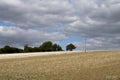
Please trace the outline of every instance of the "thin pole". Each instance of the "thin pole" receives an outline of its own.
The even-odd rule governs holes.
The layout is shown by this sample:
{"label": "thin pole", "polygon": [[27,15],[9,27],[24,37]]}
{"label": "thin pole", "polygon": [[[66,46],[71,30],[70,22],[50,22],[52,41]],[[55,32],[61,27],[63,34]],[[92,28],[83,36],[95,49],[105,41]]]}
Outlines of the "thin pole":
{"label": "thin pole", "polygon": [[84,49],[85,54],[87,51],[86,43],[86,39],[85,37]]}

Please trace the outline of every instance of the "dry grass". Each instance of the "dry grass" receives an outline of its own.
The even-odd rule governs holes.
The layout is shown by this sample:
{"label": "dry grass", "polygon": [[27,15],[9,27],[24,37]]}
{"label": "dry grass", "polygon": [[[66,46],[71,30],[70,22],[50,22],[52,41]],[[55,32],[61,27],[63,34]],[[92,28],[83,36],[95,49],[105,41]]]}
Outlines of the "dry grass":
{"label": "dry grass", "polygon": [[16,59],[12,59],[0,60],[0,80],[120,80],[120,51],[97,51],[99,52],[95,52],[81,53],[83,52],[72,54],[67,54],[55,55],[47,56],[35,57]]}

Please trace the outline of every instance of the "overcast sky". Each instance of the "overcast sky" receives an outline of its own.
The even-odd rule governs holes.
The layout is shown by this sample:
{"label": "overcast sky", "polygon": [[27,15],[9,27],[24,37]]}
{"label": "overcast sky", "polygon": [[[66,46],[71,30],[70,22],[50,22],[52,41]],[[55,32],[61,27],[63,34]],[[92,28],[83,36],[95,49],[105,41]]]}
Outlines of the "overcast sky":
{"label": "overcast sky", "polygon": [[84,40],[86,37],[87,49],[94,49],[92,50],[101,49],[120,49],[120,0],[0,0],[0,47],[2,47],[5,45],[9,45],[17,47],[21,47],[27,44],[30,46],[37,46],[41,44],[41,43],[45,41],[49,41],[49,40],[55,43],[57,43],[64,47],[69,43],[73,43],[77,46],[77,50],[82,50],[84,47]]}

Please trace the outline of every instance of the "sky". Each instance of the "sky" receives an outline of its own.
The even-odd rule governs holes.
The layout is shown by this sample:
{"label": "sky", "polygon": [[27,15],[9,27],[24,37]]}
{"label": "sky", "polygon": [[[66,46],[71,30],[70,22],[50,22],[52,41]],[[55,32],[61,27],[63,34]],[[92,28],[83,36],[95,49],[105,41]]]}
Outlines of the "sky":
{"label": "sky", "polygon": [[65,50],[65,46],[70,43],[74,44],[77,48],[76,50],[82,50],[84,49],[85,39],[86,41],[86,45],[88,50],[93,50],[114,49],[120,49],[120,0],[0,0],[0,47],[2,47],[6,45],[8,45],[22,48],[26,43],[30,46],[38,46],[44,42],[47,41],[53,41],[51,42],[56,43],[60,44]]}

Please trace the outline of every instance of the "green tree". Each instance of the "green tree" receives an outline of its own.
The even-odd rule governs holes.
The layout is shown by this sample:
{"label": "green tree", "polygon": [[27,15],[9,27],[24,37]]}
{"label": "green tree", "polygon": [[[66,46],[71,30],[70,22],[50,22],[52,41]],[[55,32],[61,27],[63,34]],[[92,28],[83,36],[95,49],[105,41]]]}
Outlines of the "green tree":
{"label": "green tree", "polygon": [[53,51],[62,51],[62,49],[60,45],[54,44],[53,43],[52,50]]}
{"label": "green tree", "polygon": [[32,52],[40,52],[40,51],[39,47],[34,47],[33,49],[32,47]]}
{"label": "green tree", "polygon": [[18,48],[8,46],[7,44],[6,47],[5,45],[2,49],[1,47],[0,53],[19,53],[23,52],[23,50]]}
{"label": "green tree", "polygon": [[7,45],[5,46],[1,49],[2,53],[12,53],[11,47]]}
{"label": "green tree", "polygon": [[73,49],[77,49],[76,48],[73,44],[68,44],[66,47],[67,52],[68,51],[72,51]]}
{"label": "green tree", "polygon": [[26,44],[25,46],[24,44],[24,52],[32,52],[32,48],[30,47]]}
{"label": "green tree", "polygon": [[59,45],[57,45],[57,51],[63,51],[61,46]]}
{"label": "green tree", "polygon": [[57,51],[57,44],[53,44],[52,49],[52,51]]}
{"label": "green tree", "polygon": [[0,47],[0,49],[0,55],[2,52]]}
{"label": "green tree", "polygon": [[40,50],[44,52],[48,51],[52,51],[52,42],[51,41],[47,41],[45,42],[40,46]]}

